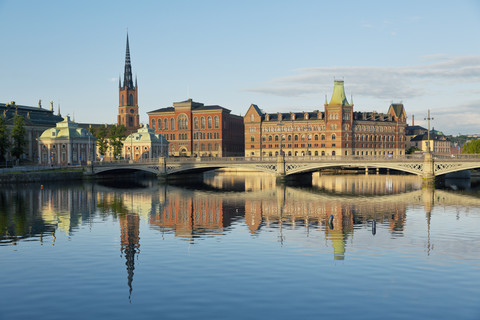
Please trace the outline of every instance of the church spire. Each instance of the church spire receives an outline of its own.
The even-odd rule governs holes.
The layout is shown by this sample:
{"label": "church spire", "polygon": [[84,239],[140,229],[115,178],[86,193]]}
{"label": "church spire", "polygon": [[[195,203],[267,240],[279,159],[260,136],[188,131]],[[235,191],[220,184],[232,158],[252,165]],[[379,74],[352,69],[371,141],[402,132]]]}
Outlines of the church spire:
{"label": "church spire", "polygon": [[133,83],[131,66],[130,55],[129,47],[129,43],[128,32],[127,34],[126,49],[125,64],[124,77],[124,81],[123,86],[127,88],[128,89],[133,89]]}

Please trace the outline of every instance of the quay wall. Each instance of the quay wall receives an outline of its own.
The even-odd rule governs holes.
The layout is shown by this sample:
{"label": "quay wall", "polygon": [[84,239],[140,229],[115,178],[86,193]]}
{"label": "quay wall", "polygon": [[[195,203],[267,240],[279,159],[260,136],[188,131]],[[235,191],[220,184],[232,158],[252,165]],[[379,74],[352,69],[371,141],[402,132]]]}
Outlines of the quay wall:
{"label": "quay wall", "polygon": [[74,171],[50,172],[22,172],[0,173],[0,184],[16,183],[33,182],[58,181],[63,181],[82,180],[84,176],[82,171]]}

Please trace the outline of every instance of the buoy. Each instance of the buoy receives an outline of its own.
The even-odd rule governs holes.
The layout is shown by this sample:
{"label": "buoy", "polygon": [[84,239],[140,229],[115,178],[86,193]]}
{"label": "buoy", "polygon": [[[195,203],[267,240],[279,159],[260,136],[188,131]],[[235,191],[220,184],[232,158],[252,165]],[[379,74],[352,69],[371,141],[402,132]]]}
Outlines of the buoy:
{"label": "buoy", "polygon": [[373,220],[372,225],[372,235],[375,235],[376,233],[376,220]]}
{"label": "buoy", "polygon": [[43,189],[43,185],[41,185],[41,189]]}

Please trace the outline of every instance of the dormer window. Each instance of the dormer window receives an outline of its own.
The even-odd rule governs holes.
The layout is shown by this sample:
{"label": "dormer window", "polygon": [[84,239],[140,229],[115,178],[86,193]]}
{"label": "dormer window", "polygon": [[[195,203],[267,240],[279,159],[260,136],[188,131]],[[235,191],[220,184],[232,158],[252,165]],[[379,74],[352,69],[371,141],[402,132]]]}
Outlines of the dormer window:
{"label": "dormer window", "polygon": [[55,137],[56,134],[54,130],[52,133],[52,137]]}

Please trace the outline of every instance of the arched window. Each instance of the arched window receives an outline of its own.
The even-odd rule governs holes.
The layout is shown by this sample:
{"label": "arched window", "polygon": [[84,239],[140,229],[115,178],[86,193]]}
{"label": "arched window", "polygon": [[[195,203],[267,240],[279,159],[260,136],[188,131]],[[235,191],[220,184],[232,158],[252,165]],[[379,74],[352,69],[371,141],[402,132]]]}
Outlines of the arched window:
{"label": "arched window", "polygon": [[132,106],[133,106],[133,96],[131,93],[129,96],[129,104],[127,105]]}
{"label": "arched window", "polygon": [[208,129],[211,129],[212,127],[212,118],[210,115],[207,119],[207,123]]}
{"label": "arched window", "polygon": [[325,138],[326,138],[324,134],[321,135],[321,140],[325,140]]}
{"label": "arched window", "polygon": [[168,119],[165,118],[164,121],[164,129],[167,130],[168,130],[169,126],[168,128]]}
{"label": "arched window", "polygon": [[332,151],[332,156],[335,156],[336,154],[336,152],[334,151]]}
{"label": "arched window", "polygon": [[288,141],[291,141],[291,137],[292,139],[291,135],[288,135],[288,139],[287,137]]}
{"label": "arched window", "polygon": [[272,136],[269,136],[268,139],[268,141],[272,141]]}
{"label": "arched window", "polygon": [[250,119],[253,123],[254,120],[254,114],[251,114]]}
{"label": "arched window", "polygon": [[125,104],[124,101],[124,97],[122,94],[122,106],[126,105]]}
{"label": "arched window", "polygon": [[298,135],[295,135],[294,137],[294,141],[298,141]]}
{"label": "arched window", "polygon": [[336,135],[334,134],[332,134],[332,140],[336,140]]}
{"label": "arched window", "polygon": [[154,119],[152,119],[152,123],[151,126],[152,124],[152,129],[155,130],[156,128],[156,120]]}
{"label": "arched window", "polygon": [[198,121],[198,117],[195,117],[194,120],[194,129],[198,129],[198,125],[199,125]]}
{"label": "arched window", "polygon": [[178,117],[178,129],[181,130],[187,130],[188,128],[188,118],[186,114],[180,114]]}
{"label": "arched window", "polygon": [[316,141],[320,140],[318,138],[318,136],[316,133],[314,136],[314,140]]}
{"label": "arched window", "polygon": [[278,141],[278,137],[279,136],[275,135],[275,141]]}
{"label": "arched window", "polygon": [[205,117],[201,117],[201,124],[200,122],[201,129],[205,129]]}
{"label": "arched window", "polygon": [[216,116],[214,118],[214,126],[217,130],[219,127],[219,118],[220,117]]}
{"label": "arched window", "polygon": [[174,130],[175,130],[175,119],[173,118],[171,118],[171,128],[169,129]]}

